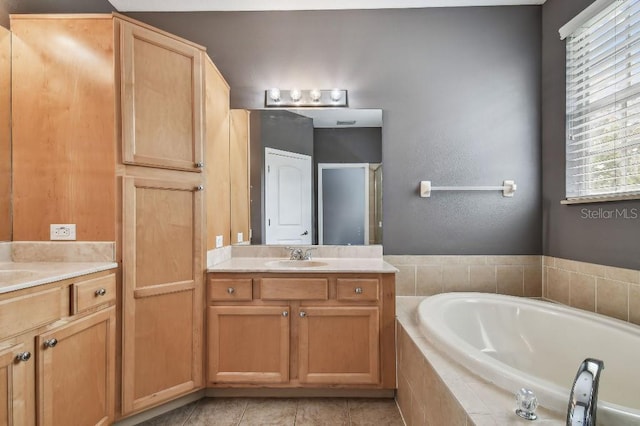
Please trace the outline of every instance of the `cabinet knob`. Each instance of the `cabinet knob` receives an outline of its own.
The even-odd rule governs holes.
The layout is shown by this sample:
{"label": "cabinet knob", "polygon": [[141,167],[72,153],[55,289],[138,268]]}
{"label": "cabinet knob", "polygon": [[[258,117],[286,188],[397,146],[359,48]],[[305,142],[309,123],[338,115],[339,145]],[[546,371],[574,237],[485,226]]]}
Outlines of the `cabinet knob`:
{"label": "cabinet knob", "polygon": [[204,163],[202,162],[197,162],[194,164],[195,168],[202,168],[204,167]]}
{"label": "cabinet knob", "polygon": [[102,296],[106,295],[107,292],[105,288],[100,288],[95,291],[95,296]]}
{"label": "cabinet knob", "polygon": [[27,351],[26,352],[22,352],[16,355],[16,361],[20,361],[24,362],[28,361],[31,357],[31,353]]}
{"label": "cabinet knob", "polygon": [[301,311],[299,314],[299,316],[303,318],[307,316],[307,313],[305,311]]}
{"label": "cabinet knob", "polygon": [[235,293],[235,289],[233,287],[229,287],[227,290],[228,295],[229,294],[233,294]]}
{"label": "cabinet knob", "polygon": [[283,311],[282,314],[283,317],[288,317],[289,314],[288,311]]}
{"label": "cabinet knob", "polygon": [[354,291],[357,294],[361,294],[363,293],[363,289],[360,287],[356,287]]}
{"label": "cabinet knob", "polygon": [[52,338],[44,341],[44,346],[48,348],[52,348],[56,346],[58,342],[56,338]]}
{"label": "cabinet knob", "polygon": [[203,185],[199,185],[195,187],[194,190],[195,191],[201,191],[205,188],[204,187]]}

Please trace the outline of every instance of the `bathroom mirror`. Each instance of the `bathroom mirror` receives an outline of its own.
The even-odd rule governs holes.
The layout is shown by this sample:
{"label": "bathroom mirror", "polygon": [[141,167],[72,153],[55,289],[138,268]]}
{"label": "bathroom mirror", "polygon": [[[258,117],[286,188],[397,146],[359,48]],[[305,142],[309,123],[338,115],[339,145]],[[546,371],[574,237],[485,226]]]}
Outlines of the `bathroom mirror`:
{"label": "bathroom mirror", "polygon": [[11,128],[10,112],[11,108],[11,35],[10,31],[0,25],[0,241],[11,241]]}
{"label": "bathroom mirror", "polygon": [[320,109],[274,109],[252,110],[249,115],[249,183],[251,244],[299,244],[362,245],[382,243],[382,109]]}

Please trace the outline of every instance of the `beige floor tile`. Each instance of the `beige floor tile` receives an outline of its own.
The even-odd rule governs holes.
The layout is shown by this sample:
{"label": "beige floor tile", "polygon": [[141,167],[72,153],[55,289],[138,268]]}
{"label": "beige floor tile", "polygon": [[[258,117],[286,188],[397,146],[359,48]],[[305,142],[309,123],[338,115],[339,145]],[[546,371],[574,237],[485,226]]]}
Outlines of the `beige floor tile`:
{"label": "beige floor tile", "polygon": [[180,407],[162,415],[158,416],[140,424],[144,426],[176,426],[185,424],[190,415],[194,412],[199,402],[197,401],[186,405],[182,407]]}
{"label": "beige floor tile", "polygon": [[297,402],[297,410],[295,420],[295,426],[318,426],[333,425],[338,426],[345,425],[349,425],[349,421],[348,404],[346,399],[328,398],[310,398],[308,399],[299,399]]}
{"label": "beige floor tile", "polygon": [[247,406],[239,426],[251,426],[274,425],[282,426],[289,425],[293,426],[295,423],[297,401],[293,399],[263,398],[249,399]]}
{"label": "beige floor tile", "polygon": [[404,426],[403,422],[400,415],[394,399],[348,399],[351,426]]}
{"label": "beige floor tile", "polygon": [[206,398],[199,401],[198,405],[189,418],[185,425],[192,426],[206,426],[210,425],[223,426],[236,426],[241,420],[249,400],[242,398]]}

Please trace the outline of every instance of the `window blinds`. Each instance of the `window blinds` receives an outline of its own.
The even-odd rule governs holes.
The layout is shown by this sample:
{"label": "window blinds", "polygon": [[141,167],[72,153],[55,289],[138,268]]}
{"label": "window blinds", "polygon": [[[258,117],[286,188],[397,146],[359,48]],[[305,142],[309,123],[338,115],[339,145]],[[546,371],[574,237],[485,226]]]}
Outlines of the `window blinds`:
{"label": "window blinds", "polygon": [[596,197],[614,195],[640,194],[640,0],[616,0],[580,25],[567,37],[566,50],[566,198]]}

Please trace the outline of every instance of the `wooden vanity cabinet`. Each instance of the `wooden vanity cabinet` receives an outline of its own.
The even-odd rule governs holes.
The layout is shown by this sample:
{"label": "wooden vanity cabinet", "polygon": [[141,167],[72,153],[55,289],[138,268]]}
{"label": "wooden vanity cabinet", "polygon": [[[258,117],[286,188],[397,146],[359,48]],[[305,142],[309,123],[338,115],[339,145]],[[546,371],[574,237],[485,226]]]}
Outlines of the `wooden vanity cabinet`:
{"label": "wooden vanity cabinet", "polygon": [[257,386],[279,388],[303,387],[312,388],[335,387],[373,389],[395,389],[395,335],[393,321],[395,314],[394,274],[287,274],[209,273],[207,282],[208,362],[207,382],[209,387],[248,387]]}
{"label": "wooden vanity cabinet", "polygon": [[[118,419],[203,388],[203,350],[205,305],[203,295],[205,249],[214,248],[212,237],[206,247],[206,226],[210,225],[210,236],[226,234],[224,244],[229,244],[229,216],[205,223],[205,204],[217,217],[218,200],[229,200],[228,188],[219,190],[214,185],[228,186],[228,181],[218,183],[219,175],[228,174],[229,88],[201,46],[121,14],[69,14],[12,15],[13,112],[14,148],[13,210],[15,240],[49,240],[50,223],[76,223],[78,241],[116,241],[116,259],[122,266],[118,273],[117,288],[122,289],[117,308],[118,375],[115,392]],[[78,298],[71,311],[80,315],[92,309],[91,288],[76,288]],[[40,315],[47,322],[49,314],[56,317],[55,307],[40,299],[36,302],[47,307]],[[208,158],[215,160],[217,168],[205,172],[205,138]]]}
{"label": "wooden vanity cabinet", "polygon": [[[10,426],[33,426],[37,425],[66,426],[71,424],[94,425],[110,424],[114,420],[116,339],[115,304],[116,295],[111,290],[116,278],[112,272],[106,271],[0,295],[1,316],[3,320],[0,330],[0,424]],[[78,305],[77,294],[73,288],[93,287],[97,283],[103,284],[94,290],[95,302],[81,312],[75,313],[73,307]],[[21,322],[20,328],[6,327],[14,309],[20,309],[20,314],[25,320]],[[50,314],[44,323],[38,313],[43,310],[57,315]],[[22,306],[24,300],[47,302]]]}

